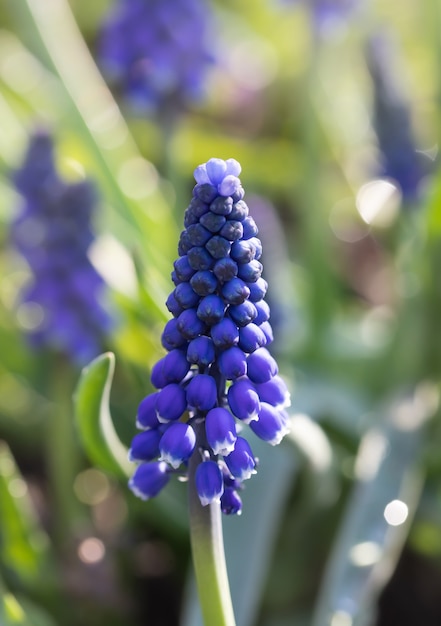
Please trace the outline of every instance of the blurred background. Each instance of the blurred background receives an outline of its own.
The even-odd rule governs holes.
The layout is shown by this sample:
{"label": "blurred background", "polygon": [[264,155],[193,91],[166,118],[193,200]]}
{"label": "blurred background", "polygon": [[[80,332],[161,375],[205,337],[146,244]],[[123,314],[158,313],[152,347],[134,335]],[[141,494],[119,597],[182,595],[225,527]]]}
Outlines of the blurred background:
{"label": "blurred background", "polygon": [[159,338],[169,315],[164,303],[172,287],[170,276],[185,210],[191,198],[193,168],[213,157],[238,159],[249,208],[259,227],[275,340],[272,348],[292,394],[291,435],[276,449],[254,442],[261,466],[243,493],[244,515],[224,520],[226,554],[238,626],[439,626],[441,622],[441,416],[439,410],[441,363],[441,174],[439,168],[441,8],[437,0],[222,0],[0,0],[0,552],[1,624],[112,626],[197,626],[200,622],[191,571],[185,485],[176,483],[148,504],[137,500],[127,488],[125,475],[107,460],[98,422],[99,386],[91,389],[90,414],[75,418],[72,400],[83,366],[106,350],[115,353],[117,364],[109,403],[117,436],[127,448],[134,434],[137,405],[151,391],[150,370],[163,353]]}

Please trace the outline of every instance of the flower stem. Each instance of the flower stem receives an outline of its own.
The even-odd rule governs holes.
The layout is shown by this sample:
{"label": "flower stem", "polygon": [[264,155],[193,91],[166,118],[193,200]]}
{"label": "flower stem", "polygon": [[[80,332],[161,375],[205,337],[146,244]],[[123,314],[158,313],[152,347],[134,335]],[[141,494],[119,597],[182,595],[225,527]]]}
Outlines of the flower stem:
{"label": "flower stem", "polygon": [[[189,462],[189,497],[190,531],[191,545],[198,592],[204,622],[205,626],[235,626],[235,621],[229,587],[224,551],[220,503],[215,502],[203,507],[200,502],[196,489],[195,478],[196,469],[201,461],[198,445]],[[203,423],[194,425],[197,436],[197,441],[200,441],[200,432],[203,428]]]}

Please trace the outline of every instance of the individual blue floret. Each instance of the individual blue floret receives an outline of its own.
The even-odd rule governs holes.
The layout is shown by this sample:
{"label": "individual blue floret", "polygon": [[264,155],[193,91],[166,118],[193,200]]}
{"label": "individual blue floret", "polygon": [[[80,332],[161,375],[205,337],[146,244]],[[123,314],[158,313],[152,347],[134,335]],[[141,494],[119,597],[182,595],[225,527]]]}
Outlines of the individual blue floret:
{"label": "individual blue floret", "polygon": [[88,250],[94,239],[91,223],[96,198],[93,186],[87,180],[69,185],[60,179],[55,168],[52,137],[48,132],[39,131],[32,137],[22,166],[14,175],[14,182],[23,199],[20,212],[12,224],[11,239],[28,264],[32,277],[20,295],[20,305],[38,310],[38,319],[27,335],[35,348],[51,348],[66,355],[79,365],[83,365],[102,352],[104,337],[111,328],[113,322],[101,303],[104,282],[93,267],[88,256]]}
{"label": "individual blue floret", "polygon": [[[202,505],[218,502],[225,514],[239,514],[243,508],[239,492],[243,482],[256,472],[257,463],[246,437],[247,423],[257,436],[271,444],[277,444],[287,431],[287,417],[284,410],[289,400],[288,389],[278,374],[277,364],[266,348],[272,338],[269,306],[263,301],[268,285],[261,276],[263,269],[260,259],[262,250],[256,226],[243,199],[244,193],[239,179],[240,167],[236,160],[212,159],[195,170],[196,185],[185,218],[186,225],[179,242],[179,255],[171,275],[176,287],[167,300],[167,307],[174,317],[166,324],[162,337],[163,346],[169,352],[152,368],[151,381],[157,390],[142,401],[138,410],[137,426],[146,431],[135,437],[130,458],[145,464],[155,463],[157,458],[167,466],[166,474],[175,473],[186,475],[191,455],[197,455],[196,488]],[[141,489],[136,478],[131,484],[136,492],[148,498],[148,488]],[[165,469],[155,466],[156,487]],[[155,445],[158,449],[157,457],[151,458]]]}

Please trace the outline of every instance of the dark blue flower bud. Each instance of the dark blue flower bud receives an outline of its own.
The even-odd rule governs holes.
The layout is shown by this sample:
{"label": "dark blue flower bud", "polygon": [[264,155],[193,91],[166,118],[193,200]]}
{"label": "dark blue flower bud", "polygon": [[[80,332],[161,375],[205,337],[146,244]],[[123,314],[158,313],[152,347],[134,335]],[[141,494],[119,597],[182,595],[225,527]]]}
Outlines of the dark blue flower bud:
{"label": "dark blue flower bud", "polygon": [[184,282],[177,285],[174,291],[175,298],[180,305],[184,309],[192,308],[197,306],[200,300],[200,296],[196,294],[189,282]]}
{"label": "dark blue flower bud", "polygon": [[187,390],[187,399],[188,405],[201,411],[207,411],[211,409],[215,406],[217,399],[217,395],[216,382],[212,376],[205,374],[199,374],[193,378],[188,385]]}
{"label": "dark blue flower bud", "polygon": [[229,470],[234,477],[242,481],[250,478],[252,474],[256,473],[255,466],[256,468],[256,461],[252,452],[251,448],[246,439],[238,436],[233,451],[228,455],[223,458]]}
{"label": "dark blue flower bud", "polygon": [[189,265],[187,254],[178,258],[174,263],[174,267],[176,274],[177,278],[182,282],[189,281],[195,272],[195,270]]}
{"label": "dark blue flower bud", "polygon": [[238,221],[232,220],[228,220],[222,228],[221,227],[220,234],[221,236],[230,241],[235,241],[241,239],[243,235],[243,230],[242,223]]}
{"label": "dark blue flower bud", "polygon": [[208,270],[212,268],[214,264],[214,259],[204,247],[192,247],[188,252],[188,259],[191,266],[194,270]]}
{"label": "dark blue flower bud", "polygon": [[179,304],[175,297],[175,295],[174,291],[172,292],[171,292],[166,301],[166,305],[168,310],[171,312],[174,317],[178,317],[183,310],[182,306]]}
{"label": "dark blue flower bud", "polygon": [[256,324],[250,323],[244,327],[239,329],[239,341],[238,345],[244,352],[251,353],[261,347],[265,346],[267,342],[266,336],[262,330]]}
{"label": "dark blue flower bud", "polygon": [[233,220],[242,221],[247,217],[249,213],[249,209],[246,203],[241,199],[233,204],[232,210],[228,218]]}
{"label": "dark blue flower bud", "polygon": [[263,268],[262,264],[255,259],[248,263],[238,265],[238,276],[246,282],[256,282],[261,276]]}
{"label": "dark blue flower bud", "polygon": [[266,348],[260,348],[248,356],[247,363],[247,370],[248,376],[252,382],[259,384],[269,381],[274,376],[278,373],[278,367],[276,361],[270,354]]}
{"label": "dark blue flower bud", "polygon": [[231,258],[239,263],[248,263],[254,259],[256,250],[254,245],[249,241],[243,240],[235,241],[232,245],[230,254]]}
{"label": "dark blue flower bud", "polygon": [[230,318],[225,318],[211,328],[210,333],[213,341],[216,347],[223,350],[237,344],[239,339],[239,332],[235,323]]}
{"label": "dark blue flower bud", "polygon": [[258,393],[248,378],[244,378],[235,381],[229,388],[227,393],[228,403],[232,412],[237,418],[246,423],[249,423],[254,420],[258,419],[258,413],[261,407]]}
{"label": "dark blue flower bud", "polygon": [[180,331],[178,327],[178,319],[172,319],[167,322],[164,328],[161,339],[163,347],[167,350],[171,350],[175,348],[178,348],[186,344],[186,339]]}
{"label": "dark blue flower bud", "polygon": [[219,322],[224,317],[225,305],[223,301],[219,296],[213,294],[207,296],[202,299],[197,309],[197,316],[204,322],[209,325],[213,325]]}
{"label": "dark blue flower bud", "polygon": [[229,515],[240,515],[242,511],[242,501],[239,495],[236,490],[230,487],[225,487],[224,492],[221,498],[221,509],[224,514]]}
{"label": "dark blue flower bud", "polygon": [[247,372],[247,365],[246,356],[243,351],[234,346],[224,351],[219,355],[218,360],[219,370],[227,380],[233,380],[245,375]]}
{"label": "dark blue flower bud", "polygon": [[197,492],[202,506],[205,506],[213,502],[219,502],[224,490],[222,474],[218,465],[213,461],[208,460],[201,463],[197,468],[195,478]]}
{"label": "dark blue flower bud", "polygon": [[197,198],[201,200],[205,203],[210,204],[218,195],[216,187],[208,183],[204,183],[202,184],[198,184],[194,187],[193,192]]}
{"label": "dark blue flower bud", "polygon": [[163,388],[158,394],[156,402],[156,411],[158,420],[162,423],[178,420],[186,410],[187,406],[186,394],[184,389],[179,384],[171,383]]}
{"label": "dark blue flower bud", "polygon": [[188,235],[187,230],[185,230],[181,232],[181,233],[178,245],[178,254],[181,256],[185,256],[192,247],[192,245],[189,239]]}
{"label": "dark blue flower bud", "polygon": [[284,408],[290,405],[290,394],[286,385],[286,384],[280,376],[276,375],[266,382],[261,384],[256,384],[255,387],[261,401],[265,402],[277,408]]}
{"label": "dark blue flower bud", "polygon": [[227,455],[232,451],[237,437],[235,421],[232,415],[227,409],[221,407],[217,407],[212,409],[207,413],[206,418],[205,425],[207,441],[215,455]]}
{"label": "dark blue flower bud", "polygon": [[201,200],[197,197],[193,197],[188,206],[188,210],[190,210],[193,215],[201,221],[202,216],[208,213],[209,209],[209,205]]}
{"label": "dark blue flower bud", "polygon": [[228,258],[217,260],[213,268],[213,271],[215,275],[221,283],[227,282],[237,276],[238,270],[238,265],[232,259]]}
{"label": "dark blue flower bud", "polygon": [[186,339],[190,340],[195,338],[199,335],[205,332],[206,327],[202,320],[198,316],[196,310],[192,308],[183,311],[176,320],[179,330]]}
{"label": "dark blue flower bud", "polygon": [[161,455],[159,459],[165,461],[175,469],[188,460],[192,454],[194,450],[196,442],[196,436],[192,426],[187,423],[179,422],[172,424],[162,436],[159,445]]}
{"label": "dark blue flower bud", "polygon": [[264,322],[268,321],[270,317],[270,308],[266,301],[262,300],[253,302],[256,308],[257,312],[257,316],[254,321],[255,324],[259,326]]}
{"label": "dark blue flower bud", "polygon": [[215,214],[220,215],[226,216],[230,214],[232,210],[233,202],[230,197],[222,197],[218,196],[211,202],[210,207],[210,211]]}
{"label": "dark blue flower bud", "polygon": [[215,350],[213,342],[210,338],[202,335],[202,336],[197,337],[190,342],[187,349],[187,360],[191,363],[193,363],[203,367],[211,364],[215,358]]}
{"label": "dark blue flower bud", "polygon": [[250,293],[249,298],[251,302],[257,302],[261,300],[265,297],[268,288],[268,284],[263,278],[259,278],[256,282],[247,283],[248,289],[249,287]]}
{"label": "dark blue flower bud", "polygon": [[130,461],[135,462],[145,462],[153,460],[159,456],[159,441],[161,440],[162,434],[158,429],[154,429],[145,431],[134,436],[133,440],[132,440],[128,455]]}
{"label": "dark blue flower bud", "polygon": [[168,465],[164,462],[156,462],[154,463],[144,463],[138,466],[135,471],[128,484],[135,495],[144,500],[147,500],[155,496],[165,487],[169,480]]}
{"label": "dark blue flower bud", "polygon": [[174,284],[176,286],[182,282],[178,277],[176,272],[174,269],[171,273],[171,277],[172,281]]}
{"label": "dark blue flower bud", "polygon": [[226,218],[222,215],[215,214],[210,212],[200,217],[200,223],[208,230],[213,233],[217,233],[223,227],[226,222]]}
{"label": "dark blue flower bud", "polygon": [[231,242],[224,238],[217,235],[213,235],[205,245],[205,247],[214,259],[220,259],[228,256],[230,252],[231,246]]}
{"label": "dark blue flower bud", "polygon": [[272,445],[277,445],[289,431],[286,417],[284,413],[276,408],[265,402],[261,402],[261,409],[259,412],[259,419],[251,423],[250,426],[253,431],[258,437]]}
{"label": "dark blue flower bud", "polygon": [[156,408],[156,403],[159,393],[160,392],[155,392],[145,397],[141,402],[138,408],[136,426],[141,429],[146,429],[157,428],[159,425],[159,421],[157,417]]}
{"label": "dark blue flower bud", "polygon": [[181,382],[188,372],[190,367],[190,365],[186,357],[186,352],[175,348],[159,361],[155,365],[152,369],[151,380],[153,385],[157,388],[162,388],[168,384],[174,382]]}
{"label": "dark blue flower bud", "polygon": [[243,225],[243,239],[248,240],[253,237],[255,237],[258,233],[258,229],[256,224],[254,220],[251,216],[249,216],[244,219],[242,223]]}
{"label": "dark blue flower bud", "polygon": [[273,333],[271,324],[267,321],[263,322],[260,326],[261,331],[262,330],[265,335],[266,339],[266,345],[269,345],[273,340]]}
{"label": "dark blue flower bud", "polygon": [[203,270],[195,273],[191,279],[190,284],[194,291],[200,296],[206,296],[214,292],[218,286],[218,281],[216,277],[212,271],[208,270]]}
{"label": "dark blue flower bud", "polygon": [[187,228],[191,225],[195,224],[199,222],[199,218],[195,213],[190,207],[187,207],[187,208],[184,215],[184,224],[185,228]]}
{"label": "dark blue flower bud", "polygon": [[238,305],[233,305],[229,307],[228,312],[230,316],[238,326],[242,327],[245,326],[254,320],[257,315],[256,309],[253,303],[247,300],[242,303]]}
{"label": "dark blue flower bud", "polygon": [[193,246],[204,246],[208,241],[212,235],[208,230],[198,223],[196,224],[190,225],[187,229],[188,238]]}
{"label": "dark blue flower bud", "polygon": [[256,237],[253,237],[248,240],[249,243],[253,245],[255,249],[255,253],[254,258],[255,260],[259,260],[261,258],[262,254],[262,244],[260,239]]}
{"label": "dark blue flower bud", "polygon": [[230,280],[223,285],[221,289],[221,294],[224,300],[228,303],[232,305],[238,305],[247,300],[250,294],[250,288],[246,285],[244,281],[236,277]]}

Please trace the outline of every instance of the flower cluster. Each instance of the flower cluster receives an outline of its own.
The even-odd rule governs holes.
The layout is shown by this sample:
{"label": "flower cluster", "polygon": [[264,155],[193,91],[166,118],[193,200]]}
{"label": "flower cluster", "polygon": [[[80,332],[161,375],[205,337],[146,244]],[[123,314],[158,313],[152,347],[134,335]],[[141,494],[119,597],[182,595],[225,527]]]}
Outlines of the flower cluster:
{"label": "flower cluster", "polygon": [[51,135],[41,130],[33,136],[21,168],[14,174],[14,182],[24,201],[21,211],[12,224],[11,237],[16,247],[26,260],[34,278],[21,294],[21,307],[29,312],[29,327],[31,343],[37,347],[49,346],[65,353],[77,363],[83,365],[100,352],[103,332],[111,326],[111,319],[99,303],[99,292],[104,283],[89,261],[86,251],[93,240],[91,217],[95,199],[94,190],[88,181],[68,185],[60,179],[55,170]]}
{"label": "flower cluster", "polygon": [[142,431],[133,438],[129,459],[139,464],[130,482],[131,489],[144,500],[155,496],[168,482],[173,472],[185,473],[187,463],[193,454],[200,455],[201,461],[196,470],[196,487],[202,505],[220,500],[222,511],[228,514],[241,513],[241,501],[238,492],[243,481],[255,473],[256,460],[243,432],[246,424],[259,437],[273,445],[278,444],[287,432],[287,415],[284,409],[290,402],[286,385],[279,376],[276,362],[267,349],[272,340],[272,331],[269,321],[270,311],[265,299],[268,284],[262,277],[261,246],[256,225],[243,198],[244,192],[238,177],[242,168],[234,159],[213,159],[195,169],[196,184],[185,218],[172,277],[175,287],[167,300],[167,307],[174,317],[165,326],[161,342],[168,353],[152,368],[151,381],[157,391],[143,399],[138,409],[137,424]]}
{"label": "flower cluster", "polygon": [[99,54],[104,71],[108,77],[121,87],[135,106],[142,110],[149,109],[158,110],[198,100],[202,94],[207,67],[213,61],[208,43],[209,11],[205,0],[122,0],[118,1],[102,26]]}
{"label": "flower cluster", "polygon": [[405,202],[413,202],[418,199],[421,181],[428,168],[428,161],[424,162],[422,153],[418,151],[412,126],[410,103],[404,92],[403,85],[400,79],[401,73],[397,65],[397,52],[394,48],[392,40],[379,33],[368,41],[367,50],[367,60],[373,83],[374,91],[374,125],[377,136],[382,159],[381,167],[377,173],[382,176],[390,177],[398,183]]}

